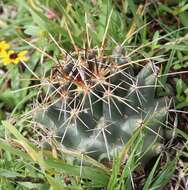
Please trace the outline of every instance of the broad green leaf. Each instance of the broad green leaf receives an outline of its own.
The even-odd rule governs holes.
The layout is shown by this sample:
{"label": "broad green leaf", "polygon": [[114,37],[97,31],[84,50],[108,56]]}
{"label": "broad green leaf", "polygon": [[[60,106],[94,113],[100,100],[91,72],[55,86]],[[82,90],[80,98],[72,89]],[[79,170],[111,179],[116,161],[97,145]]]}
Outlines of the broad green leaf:
{"label": "broad green leaf", "polygon": [[76,176],[80,176],[81,178],[88,179],[92,180],[93,183],[98,186],[106,186],[108,182],[109,178],[110,177],[103,172],[105,171],[100,170],[97,168],[95,168],[87,166],[82,166],[72,165],[66,164],[60,160],[55,160],[50,159],[52,160],[46,160],[46,164],[51,168],[53,168],[60,172],[62,172],[71,175]]}

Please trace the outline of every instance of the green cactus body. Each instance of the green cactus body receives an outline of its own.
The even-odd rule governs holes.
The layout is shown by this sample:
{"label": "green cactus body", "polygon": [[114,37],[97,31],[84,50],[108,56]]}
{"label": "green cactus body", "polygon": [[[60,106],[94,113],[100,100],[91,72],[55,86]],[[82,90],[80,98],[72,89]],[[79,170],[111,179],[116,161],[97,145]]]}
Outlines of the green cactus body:
{"label": "green cactus body", "polygon": [[67,56],[65,63],[53,69],[50,80],[51,81],[51,104],[43,115],[41,122],[47,127],[54,128],[62,143],[66,148],[81,151],[98,160],[102,155],[110,158],[114,149],[122,147],[129,139],[135,130],[143,126],[146,137],[145,147],[156,137],[156,133],[162,135],[160,128],[161,122],[164,121],[167,111],[167,106],[165,98],[155,99],[155,89],[157,78],[156,66],[150,63],[143,67],[139,73],[135,76],[133,71],[133,67],[125,57],[123,48],[119,46],[113,50],[112,56],[103,56],[103,58],[94,51],[88,54],[82,53],[76,57]]}

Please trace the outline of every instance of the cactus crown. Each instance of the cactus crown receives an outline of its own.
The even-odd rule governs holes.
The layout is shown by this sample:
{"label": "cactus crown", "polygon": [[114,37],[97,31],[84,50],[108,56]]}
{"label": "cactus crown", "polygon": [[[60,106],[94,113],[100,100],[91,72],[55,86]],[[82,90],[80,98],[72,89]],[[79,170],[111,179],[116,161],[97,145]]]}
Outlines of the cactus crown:
{"label": "cactus crown", "polygon": [[59,136],[62,143],[66,148],[78,150],[87,154],[96,159],[102,158],[103,156],[109,158],[114,149],[122,147],[128,140],[136,129],[143,127],[143,130],[147,136],[146,141],[146,147],[160,132],[160,124],[165,118],[167,108],[165,98],[159,99],[155,98],[155,92],[158,74],[157,66],[153,63],[149,63],[144,66],[138,74],[135,74],[133,64],[126,58],[124,48],[118,45],[109,56],[105,56],[98,53],[99,51],[95,50],[88,52],[82,52],[78,54],[67,55],[64,60],[52,69],[48,82],[51,88],[45,91],[49,94],[47,102],[48,102],[48,107],[40,121],[47,127],[55,127],[57,135]]}

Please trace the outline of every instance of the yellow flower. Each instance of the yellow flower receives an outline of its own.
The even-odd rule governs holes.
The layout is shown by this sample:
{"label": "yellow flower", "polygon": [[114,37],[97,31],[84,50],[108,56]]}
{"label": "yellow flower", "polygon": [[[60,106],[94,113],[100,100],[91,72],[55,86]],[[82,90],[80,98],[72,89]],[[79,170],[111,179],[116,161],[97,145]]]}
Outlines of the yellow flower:
{"label": "yellow flower", "polygon": [[5,52],[6,54],[6,50],[10,48],[10,45],[4,41],[1,41],[0,44],[0,58]]}
{"label": "yellow flower", "polygon": [[11,64],[17,64],[21,61],[26,61],[28,60],[28,56],[27,58],[26,55],[28,52],[29,51],[22,51],[18,53],[12,50],[9,51],[5,53],[3,53],[2,58],[2,63],[5,65],[13,63]]}

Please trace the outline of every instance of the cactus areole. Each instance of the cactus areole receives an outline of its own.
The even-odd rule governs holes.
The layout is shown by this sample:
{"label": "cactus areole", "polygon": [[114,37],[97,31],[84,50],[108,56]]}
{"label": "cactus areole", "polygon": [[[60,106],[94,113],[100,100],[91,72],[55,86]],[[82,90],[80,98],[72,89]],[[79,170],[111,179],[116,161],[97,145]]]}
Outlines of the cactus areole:
{"label": "cactus areole", "polygon": [[159,133],[161,124],[164,120],[168,110],[167,104],[165,98],[156,98],[155,94],[158,76],[157,67],[152,61],[143,66],[140,62],[141,68],[139,74],[134,74],[134,62],[127,59],[123,47],[119,46],[115,48],[110,56],[102,55],[95,50],[88,52],[81,52],[77,54],[68,55],[52,69],[48,82],[51,87],[46,92],[50,102],[46,109],[40,122],[46,127],[50,129],[55,129],[60,141],[65,148],[82,152],[98,160],[105,157],[111,159],[114,150],[119,150],[125,145],[136,130],[142,128],[145,139],[143,148],[152,143]]}

